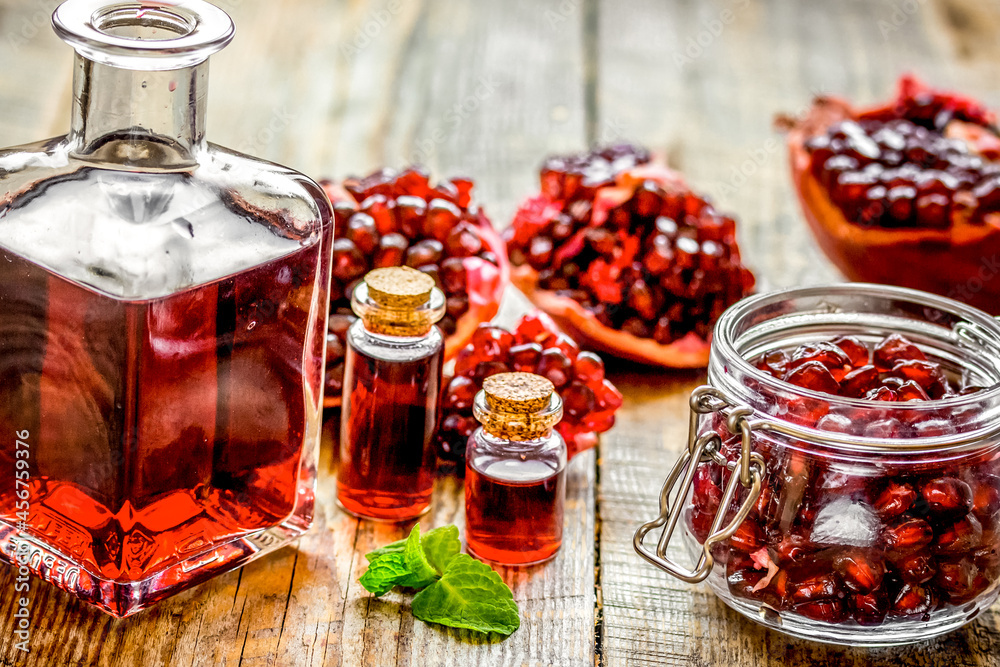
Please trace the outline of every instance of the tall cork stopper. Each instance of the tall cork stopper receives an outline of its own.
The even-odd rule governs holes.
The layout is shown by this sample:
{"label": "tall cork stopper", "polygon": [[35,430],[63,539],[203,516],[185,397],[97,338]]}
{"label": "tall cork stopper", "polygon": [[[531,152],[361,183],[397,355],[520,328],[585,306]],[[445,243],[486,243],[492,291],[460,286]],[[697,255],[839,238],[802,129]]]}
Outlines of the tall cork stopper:
{"label": "tall cork stopper", "polygon": [[495,411],[519,414],[526,414],[538,411],[547,406],[555,386],[546,378],[532,373],[512,372],[496,374],[488,377],[482,382],[487,404]]}
{"label": "tall cork stopper", "polygon": [[392,267],[373,270],[366,275],[363,282],[356,288],[352,297],[352,308],[362,319],[367,330],[373,333],[394,336],[421,336],[427,334],[444,313],[444,296],[435,286],[435,280],[427,274],[409,267]]}
{"label": "tall cork stopper", "polygon": [[364,280],[368,287],[368,292],[371,299],[381,306],[389,308],[409,309],[418,307],[427,303],[430,299],[431,293],[435,285],[434,279],[428,274],[409,267],[391,267],[372,270],[366,275]]}
{"label": "tall cork stopper", "polygon": [[542,437],[558,423],[562,415],[562,403],[551,381],[541,376],[529,373],[514,372],[497,374],[487,377],[483,383],[483,390],[475,399],[474,414],[488,434],[510,440],[529,440]]}

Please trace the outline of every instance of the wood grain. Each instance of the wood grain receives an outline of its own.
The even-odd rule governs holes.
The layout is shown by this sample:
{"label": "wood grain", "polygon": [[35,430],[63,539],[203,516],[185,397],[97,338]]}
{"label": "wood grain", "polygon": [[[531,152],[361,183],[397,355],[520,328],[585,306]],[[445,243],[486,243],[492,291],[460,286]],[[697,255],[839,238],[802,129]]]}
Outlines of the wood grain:
{"label": "wood grain", "polygon": [[[739,213],[742,248],[765,289],[838,279],[808,236],[789,188],[784,154],[770,124],[774,111],[802,112],[813,93],[826,89],[867,101],[884,97],[901,71],[913,68],[935,83],[954,85],[1000,107],[1000,3],[968,0],[880,0],[831,3],[818,0],[560,0],[478,3],[449,0],[217,0],[237,20],[237,41],[213,59],[208,130],[211,140],[288,164],[315,176],[341,176],[419,160],[440,175],[462,173],[476,178],[480,196],[499,225],[509,220],[517,200],[535,188],[537,165],[546,153],[580,149],[588,143],[634,139],[663,152],[723,209]],[[565,546],[549,566],[503,572],[522,608],[522,628],[507,641],[494,643],[414,621],[400,595],[373,600],[357,584],[367,550],[401,536],[406,528],[358,522],[334,508],[331,441],[324,441],[317,527],[297,544],[173,598],[134,618],[116,622],[42,583],[32,586],[32,653],[26,657],[12,648],[12,582],[8,568],[0,568],[0,665],[594,665],[876,665],[1000,665],[1000,611],[936,642],[903,650],[862,653],[795,641],[761,628],[729,611],[703,587],[689,587],[642,563],[631,549],[631,536],[639,520],[653,512],[659,486],[685,436],[687,395],[701,380],[698,373],[664,373],[613,363],[608,373],[627,396],[618,424],[595,452],[582,454],[571,465]],[[71,51],[45,25],[56,0],[0,0],[0,145],[17,144],[60,133],[68,123]],[[460,482],[447,477],[439,481],[427,526],[464,522]],[[505,300],[500,319],[509,324],[527,305],[513,292]]]}
{"label": "wood grain", "polygon": [[[598,125],[614,123],[662,152],[723,209],[738,212],[742,250],[764,290],[839,279],[811,239],[797,209],[780,140],[770,125],[775,111],[801,113],[815,92],[830,91],[868,102],[888,96],[899,73],[912,69],[936,84],[957,86],[997,104],[996,28],[1000,27],[1000,4],[926,1],[894,23],[895,2],[832,3],[815,1],[779,0],[765,3],[721,0],[665,4],[651,0],[602,1],[596,27],[600,67],[597,74]],[[904,649],[873,651],[848,650],[790,639],[743,619],[716,599],[705,586],[688,586],[640,560],[633,551],[632,536],[638,524],[655,516],[660,485],[686,440],[688,394],[705,379],[699,374],[663,376],[630,368],[610,374],[626,398],[617,427],[601,442],[599,465],[600,557],[604,615],[601,648],[604,665],[753,665],[757,666],[822,665],[1000,665],[1000,606],[966,628],[937,641]],[[688,562],[681,550],[673,547],[672,556]],[[980,36],[994,29],[988,47]],[[746,165],[743,178],[735,171]]]}

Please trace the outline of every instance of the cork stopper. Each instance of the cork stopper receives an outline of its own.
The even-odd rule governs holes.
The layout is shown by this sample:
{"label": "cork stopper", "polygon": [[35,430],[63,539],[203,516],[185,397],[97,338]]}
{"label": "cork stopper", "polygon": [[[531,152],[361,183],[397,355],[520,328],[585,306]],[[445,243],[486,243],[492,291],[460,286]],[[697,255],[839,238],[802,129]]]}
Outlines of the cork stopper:
{"label": "cork stopper", "polygon": [[562,402],[550,381],[543,377],[528,373],[502,373],[490,376],[484,380],[483,389],[476,397],[473,405],[475,418],[481,422],[485,431],[491,435],[513,441],[533,440],[545,436],[562,418]]}
{"label": "cork stopper", "polygon": [[373,270],[366,275],[363,282],[356,287],[352,296],[352,308],[362,319],[367,330],[372,333],[390,336],[409,337],[426,335],[445,312],[445,299],[443,293],[435,287],[435,280],[426,273],[407,267],[390,267]]}
{"label": "cork stopper", "polygon": [[416,308],[425,304],[429,301],[435,284],[434,280],[430,275],[406,266],[375,269],[368,273],[364,280],[368,287],[368,293],[371,299],[380,306],[399,309]]}
{"label": "cork stopper", "polygon": [[497,374],[487,377],[482,384],[487,403],[491,409],[501,412],[519,414],[525,414],[537,412],[547,406],[555,387],[547,378],[531,373],[511,372]]}

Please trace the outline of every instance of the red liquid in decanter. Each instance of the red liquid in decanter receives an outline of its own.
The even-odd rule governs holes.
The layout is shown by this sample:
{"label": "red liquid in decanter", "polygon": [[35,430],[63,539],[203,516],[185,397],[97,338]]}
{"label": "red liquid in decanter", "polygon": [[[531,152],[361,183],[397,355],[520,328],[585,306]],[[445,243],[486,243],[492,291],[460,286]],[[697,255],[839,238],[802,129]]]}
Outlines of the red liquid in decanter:
{"label": "red liquid in decanter", "polygon": [[[22,538],[36,536],[88,573],[116,581],[138,581],[243,534],[280,524],[295,507],[305,431],[317,422],[318,398],[303,401],[304,386],[315,387],[322,370],[323,318],[313,318],[314,332],[306,332],[321,244],[314,244],[250,270],[162,298],[134,301],[114,298],[76,284],[14,254],[0,250],[0,418],[0,433],[28,431],[30,515]],[[17,525],[15,474],[0,475],[0,522]],[[190,578],[203,579],[245,553],[220,547],[215,553],[219,568],[197,569]],[[13,472],[15,448],[0,448],[0,468]],[[304,356],[302,340],[314,340]],[[0,538],[12,530],[0,523]]]}

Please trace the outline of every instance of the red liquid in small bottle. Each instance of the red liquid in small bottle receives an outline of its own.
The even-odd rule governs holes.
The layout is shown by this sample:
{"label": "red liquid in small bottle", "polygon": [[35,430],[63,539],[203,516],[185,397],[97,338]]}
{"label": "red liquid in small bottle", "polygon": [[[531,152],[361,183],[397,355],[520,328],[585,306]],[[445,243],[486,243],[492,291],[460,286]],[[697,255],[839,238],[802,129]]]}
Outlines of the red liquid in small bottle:
{"label": "red liquid in small bottle", "polygon": [[403,361],[379,359],[357,349],[349,340],[346,355],[344,393],[337,496],[339,504],[350,513],[366,518],[399,521],[416,517],[428,510],[435,480],[435,453],[433,443],[443,360],[443,348],[429,356]]}
{"label": "red liquid in small bottle", "polygon": [[467,466],[465,485],[466,501],[467,541],[470,552],[482,559],[508,565],[524,565],[538,563],[553,557],[560,548],[562,539],[565,487],[565,469],[557,471],[550,462],[542,460],[513,460],[494,461],[486,471],[479,471],[471,460]]}

